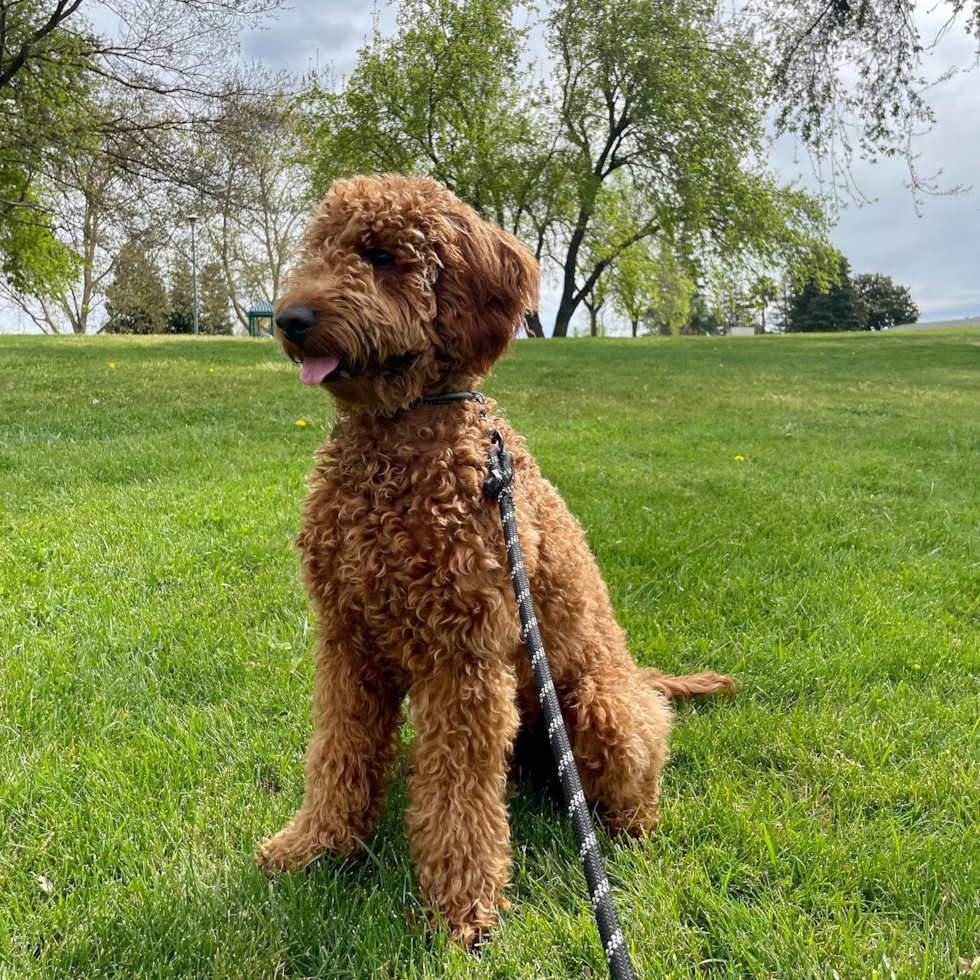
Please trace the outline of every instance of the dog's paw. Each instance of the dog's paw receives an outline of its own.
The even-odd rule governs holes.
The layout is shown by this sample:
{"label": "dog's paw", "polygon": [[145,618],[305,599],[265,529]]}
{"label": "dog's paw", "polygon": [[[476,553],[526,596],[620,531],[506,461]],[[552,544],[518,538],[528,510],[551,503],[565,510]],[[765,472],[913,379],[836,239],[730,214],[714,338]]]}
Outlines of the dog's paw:
{"label": "dog's paw", "polygon": [[434,932],[443,931],[450,942],[478,956],[489,941],[494,930],[500,925],[500,912],[508,908],[509,904],[503,897],[498,895],[497,899],[489,904],[480,903],[473,907],[463,910],[443,910],[437,911],[429,907],[426,912],[430,929]]}
{"label": "dog's paw", "polygon": [[296,872],[303,869],[313,861],[331,849],[323,844],[318,835],[289,826],[261,845],[255,856],[256,865],[269,877],[284,871]]}
{"label": "dog's paw", "polygon": [[499,922],[496,915],[491,918],[484,918],[478,921],[457,921],[453,923],[447,923],[443,921],[442,925],[446,930],[448,938],[452,943],[478,956],[489,941],[492,930]]}
{"label": "dog's paw", "polygon": [[601,812],[601,819],[611,838],[621,841],[646,837],[655,831],[662,819],[662,815],[657,803],[643,805],[638,808],[609,809]]}

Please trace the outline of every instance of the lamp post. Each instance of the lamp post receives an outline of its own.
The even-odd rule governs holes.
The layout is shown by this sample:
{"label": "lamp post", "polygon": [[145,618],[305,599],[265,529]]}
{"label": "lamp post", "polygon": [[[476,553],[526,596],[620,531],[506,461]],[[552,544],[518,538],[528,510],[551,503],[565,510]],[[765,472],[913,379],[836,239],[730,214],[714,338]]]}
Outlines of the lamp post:
{"label": "lamp post", "polygon": [[195,228],[197,219],[197,215],[189,215],[187,219],[190,225],[191,232],[192,278],[193,316],[193,331],[196,336],[199,332],[197,280]]}

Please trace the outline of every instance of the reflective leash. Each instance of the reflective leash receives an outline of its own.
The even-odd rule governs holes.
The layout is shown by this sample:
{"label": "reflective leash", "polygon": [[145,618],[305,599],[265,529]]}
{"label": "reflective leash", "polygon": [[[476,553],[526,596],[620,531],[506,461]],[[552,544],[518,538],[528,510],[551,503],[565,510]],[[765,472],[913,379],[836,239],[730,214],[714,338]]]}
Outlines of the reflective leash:
{"label": "reflective leash", "polygon": [[[483,487],[484,494],[497,503],[507,552],[508,563],[526,647],[536,682],[540,702],[557,771],[572,824],[610,975],[613,980],[635,980],[635,975],[622,933],[589,811],[567,733],[535,614],[519,541],[513,499],[513,466],[499,430],[493,428],[488,455],[488,475]],[[473,400],[480,404],[482,417],[489,422],[482,393],[452,392],[421,400],[421,404],[445,404],[465,400]]]}

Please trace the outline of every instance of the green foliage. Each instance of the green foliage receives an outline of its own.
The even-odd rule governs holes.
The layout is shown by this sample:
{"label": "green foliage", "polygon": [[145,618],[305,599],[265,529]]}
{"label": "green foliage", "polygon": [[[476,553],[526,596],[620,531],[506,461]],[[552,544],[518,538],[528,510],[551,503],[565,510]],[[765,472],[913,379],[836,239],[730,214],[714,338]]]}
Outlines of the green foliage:
{"label": "green foliage", "polygon": [[521,194],[535,193],[532,183],[540,174],[527,166],[536,149],[533,122],[528,116],[529,70],[523,63],[525,32],[513,25],[518,6],[509,0],[409,0],[399,5],[396,34],[389,37],[378,32],[360,52],[357,65],[340,93],[323,88],[316,78],[300,101],[305,114],[302,129],[317,190],[322,192],[334,178],[360,172],[423,172],[443,181],[462,198],[506,224]]}
{"label": "green foliage", "polygon": [[0,171],[0,198],[18,201],[15,206],[0,206],[0,273],[11,288],[22,295],[32,297],[48,296],[60,289],[76,275],[80,262],[79,257],[55,237],[50,216],[26,185],[24,176],[11,167]]}
{"label": "green foliage", "polygon": [[699,335],[708,335],[718,333],[721,325],[718,317],[707,297],[698,289],[690,296],[690,311],[688,322],[681,332]]}
{"label": "green foliage", "polygon": [[862,297],[867,310],[865,329],[879,330],[900,324],[917,322],[920,312],[912,299],[908,288],[894,284],[891,277],[879,273],[857,275],[852,282]]}
{"label": "green foliage", "polygon": [[866,329],[868,310],[862,295],[851,280],[849,262],[845,257],[839,256],[836,280],[830,283],[826,290],[821,290],[820,284],[811,279],[793,297],[788,332],[834,332]]}
{"label": "green foliage", "polygon": [[193,276],[190,262],[184,253],[178,253],[171,269],[169,300],[168,332],[179,334],[190,334],[194,331],[193,310]]}
{"label": "green foliage", "polygon": [[106,305],[107,321],[104,329],[106,333],[149,334],[163,333],[167,330],[169,305],[165,287],[157,267],[138,243],[129,241],[121,249],[115,264],[113,282],[106,288]]}
{"label": "green foliage", "polygon": [[633,245],[619,256],[610,274],[610,291],[614,307],[629,322],[633,337],[642,331],[669,335],[678,333],[689,320],[691,311],[690,302],[695,286],[682,265],[666,245],[657,246],[646,239]]}
{"label": "green foliage", "polygon": [[[80,257],[56,238],[51,201],[73,159],[91,143],[92,135],[88,121],[91,109],[84,36],[57,29],[39,40],[32,39],[42,10],[40,4],[29,1],[0,5],[0,107],[0,273],[12,289],[27,297],[49,296],[62,288],[77,274]],[[31,53],[22,66],[16,65],[24,49]]]}
{"label": "green foliage", "polygon": [[[723,669],[739,681],[734,700],[679,707],[663,784],[664,822],[651,839],[622,846],[600,840],[640,978],[846,978],[951,980],[958,958],[980,956],[980,747],[977,736],[980,395],[976,330],[851,335],[521,342],[486,384],[583,525],[636,659],[670,672]],[[252,865],[253,848],[299,806],[310,723],[312,618],[292,545],[306,471],[333,423],[327,397],[304,386],[274,344],[174,337],[0,338],[0,418],[16,421],[0,430],[0,809],[0,974],[21,980],[233,980],[286,977],[338,980],[579,980],[606,976],[573,836],[562,807],[524,787],[511,802],[515,878],[501,926],[477,957],[454,950],[428,929],[410,864],[404,824],[406,758],[401,754],[386,810],[361,862],[324,861],[270,885]]]}
{"label": "green foliage", "polygon": [[230,309],[230,297],[221,262],[213,259],[201,267],[199,279],[200,303],[200,331],[204,333],[229,335],[233,330]]}
{"label": "green foliage", "polygon": [[833,195],[860,197],[860,189],[853,186],[850,164],[856,158],[872,162],[888,157],[902,157],[909,169],[909,187],[916,196],[941,190],[937,175],[930,177],[919,173],[914,139],[930,129],[936,118],[927,96],[936,83],[925,84],[925,75],[947,81],[957,69],[946,64],[926,69],[926,61],[957,20],[980,42],[980,0],[952,0],[942,5],[942,28],[936,34],[935,6],[910,0],[751,0],[743,7],[757,25],[757,39],[766,56],[765,76],[760,80],[776,110],[776,133],[792,133],[812,154],[829,159],[833,176],[830,184]]}
{"label": "green foliage", "polygon": [[848,261],[841,255],[835,279],[825,283],[812,278],[805,281],[801,286],[785,288],[782,295],[767,291],[767,298],[778,298],[776,321],[787,332],[818,332],[849,330],[880,330],[898,324],[917,321],[919,312],[907,288],[894,284],[890,277],[880,274],[863,274],[852,278]]}

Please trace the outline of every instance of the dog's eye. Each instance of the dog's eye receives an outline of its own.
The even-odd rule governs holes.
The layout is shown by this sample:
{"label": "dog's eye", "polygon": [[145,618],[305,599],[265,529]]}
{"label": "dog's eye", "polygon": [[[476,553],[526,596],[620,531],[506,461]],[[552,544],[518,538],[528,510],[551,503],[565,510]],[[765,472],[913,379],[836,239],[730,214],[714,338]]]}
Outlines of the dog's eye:
{"label": "dog's eye", "polygon": [[389,268],[393,266],[395,261],[392,254],[382,249],[369,249],[364,252],[364,257],[374,268],[379,269]]}

